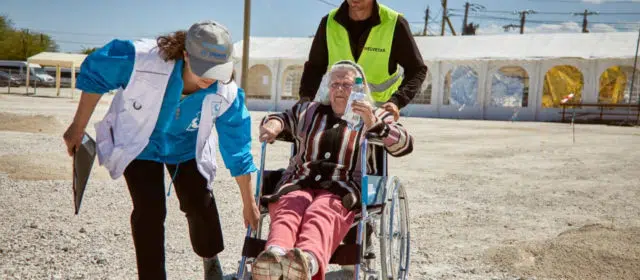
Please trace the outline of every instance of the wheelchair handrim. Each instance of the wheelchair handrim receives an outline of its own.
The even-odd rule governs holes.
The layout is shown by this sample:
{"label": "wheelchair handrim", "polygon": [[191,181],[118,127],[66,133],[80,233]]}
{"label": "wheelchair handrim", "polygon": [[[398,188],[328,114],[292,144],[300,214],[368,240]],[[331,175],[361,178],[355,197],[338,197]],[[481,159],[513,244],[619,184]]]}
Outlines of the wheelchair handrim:
{"label": "wheelchair handrim", "polygon": [[[380,243],[382,274],[382,278],[387,279],[390,275],[392,279],[406,279],[408,275],[410,249],[409,242],[408,204],[405,191],[403,186],[399,181],[397,177],[391,177],[387,184],[387,202],[381,217],[381,223],[382,231],[380,237]],[[397,219],[400,232],[396,234],[394,224]],[[398,241],[398,246],[394,245],[394,237],[401,237]],[[394,259],[394,255],[398,256],[397,261]]]}

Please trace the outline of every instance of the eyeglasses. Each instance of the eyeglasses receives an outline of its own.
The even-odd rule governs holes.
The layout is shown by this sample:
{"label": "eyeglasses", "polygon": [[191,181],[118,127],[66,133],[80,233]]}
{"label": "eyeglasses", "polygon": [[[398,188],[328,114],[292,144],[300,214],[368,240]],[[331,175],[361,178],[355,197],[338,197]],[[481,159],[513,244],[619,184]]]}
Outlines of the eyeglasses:
{"label": "eyeglasses", "polygon": [[341,87],[346,90],[351,90],[352,86],[353,88],[353,83],[347,83],[349,82],[341,83],[335,82],[330,84],[331,88],[335,89],[339,89],[337,88]]}

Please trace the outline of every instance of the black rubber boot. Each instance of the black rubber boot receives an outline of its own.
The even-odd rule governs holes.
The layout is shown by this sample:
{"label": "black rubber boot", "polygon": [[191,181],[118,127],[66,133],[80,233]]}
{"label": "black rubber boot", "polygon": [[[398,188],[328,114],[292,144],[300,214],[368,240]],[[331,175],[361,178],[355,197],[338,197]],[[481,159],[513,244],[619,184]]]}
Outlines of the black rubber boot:
{"label": "black rubber boot", "polygon": [[204,258],[203,260],[204,272],[204,279],[207,280],[222,280],[223,278],[223,273],[221,265],[219,260],[217,256],[212,258]]}

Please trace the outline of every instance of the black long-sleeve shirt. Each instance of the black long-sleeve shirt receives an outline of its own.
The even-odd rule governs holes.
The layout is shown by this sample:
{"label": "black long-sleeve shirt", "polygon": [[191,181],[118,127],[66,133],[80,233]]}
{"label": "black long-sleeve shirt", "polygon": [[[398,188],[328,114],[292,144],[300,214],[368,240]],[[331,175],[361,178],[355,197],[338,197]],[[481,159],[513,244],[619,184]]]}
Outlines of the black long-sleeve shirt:
{"label": "black long-sleeve shirt", "polygon": [[[408,23],[405,18],[399,15],[396,24],[390,53],[389,74],[395,73],[398,64],[404,68],[404,78],[397,92],[392,95],[389,101],[402,108],[409,104],[420,90],[428,71],[413,37]],[[299,95],[314,100],[323,76],[326,72],[328,67],[328,50],[326,36],[327,15],[322,18],[313,40],[308,59],[305,63],[300,85]],[[368,19],[361,21],[353,21],[348,14],[348,5],[345,0],[336,13],[335,20],[347,30],[353,57],[357,61],[366,42],[371,29],[381,23],[378,11],[379,7],[376,1],[374,1],[374,10]]]}

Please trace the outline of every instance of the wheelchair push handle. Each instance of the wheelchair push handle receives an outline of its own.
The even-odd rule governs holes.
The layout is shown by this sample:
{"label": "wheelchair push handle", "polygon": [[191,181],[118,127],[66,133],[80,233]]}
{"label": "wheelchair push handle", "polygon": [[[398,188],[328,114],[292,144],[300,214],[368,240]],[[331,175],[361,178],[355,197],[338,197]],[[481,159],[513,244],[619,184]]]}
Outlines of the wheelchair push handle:
{"label": "wheelchair push handle", "polygon": [[365,135],[365,139],[366,139],[368,144],[379,145],[377,146],[382,146],[384,145],[383,140],[380,136],[376,134],[371,132],[367,132]]}

